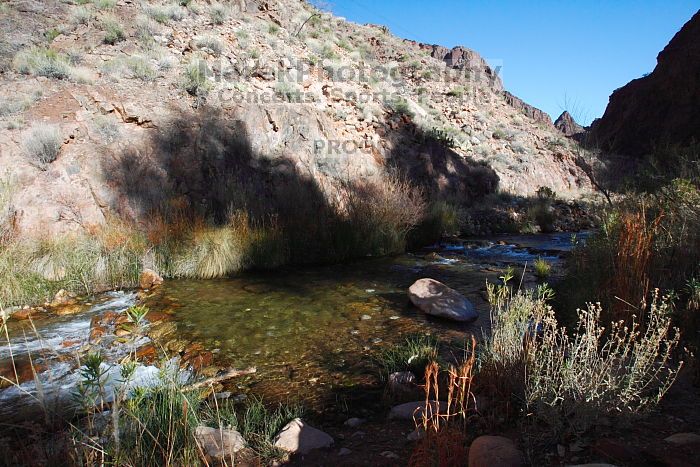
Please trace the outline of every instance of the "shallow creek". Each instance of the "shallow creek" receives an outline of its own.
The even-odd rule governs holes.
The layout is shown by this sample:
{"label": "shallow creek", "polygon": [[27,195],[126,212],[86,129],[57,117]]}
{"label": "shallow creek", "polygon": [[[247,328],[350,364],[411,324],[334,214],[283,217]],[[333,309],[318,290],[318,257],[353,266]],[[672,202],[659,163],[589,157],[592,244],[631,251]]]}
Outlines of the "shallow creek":
{"label": "shallow creek", "polygon": [[[232,279],[204,281],[179,280],[167,282],[144,300],[151,310],[169,312],[177,328],[173,338],[187,344],[197,342],[213,354],[213,365],[223,368],[257,366],[256,374],[232,381],[227,389],[234,394],[259,395],[272,400],[300,400],[321,412],[342,401],[351,390],[374,385],[377,371],[372,359],[380,349],[414,333],[432,334],[459,347],[470,333],[488,332],[488,306],[485,300],[485,282],[494,280],[510,265],[520,267],[541,257],[560,267],[564,254],[571,249],[571,233],[549,235],[509,236],[450,241],[416,253],[386,258],[371,258],[345,265],[283,270],[270,273],[247,273]],[[16,410],[18,406],[33,403],[29,394],[55,400],[67,400],[78,381],[76,356],[87,347],[92,317],[111,311],[120,312],[137,302],[134,292],[111,292],[93,299],[83,312],[69,316],[50,316],[34,320],[34,330],[27,321],[10,321],[8,327],[11,348],[5,343],[0,348],[0,369],[10,367],[10,352],[20,360],[30,353],[39,376],[39,386],[30,378],[19,388],[0,389],[0,414]],[[405,292],[414,280],[430,276],[459,291],[475,303],[480,316],[476,322],[467,325],[429,318],[410,305]],[[115,361],[130,351],[112,336],[102,340],[101,350],[109,360]],[[139,383],[149,384],[156,372],[155,367],[143,366],[138,374]],[[526,274],[525,286],[535,284]]]}

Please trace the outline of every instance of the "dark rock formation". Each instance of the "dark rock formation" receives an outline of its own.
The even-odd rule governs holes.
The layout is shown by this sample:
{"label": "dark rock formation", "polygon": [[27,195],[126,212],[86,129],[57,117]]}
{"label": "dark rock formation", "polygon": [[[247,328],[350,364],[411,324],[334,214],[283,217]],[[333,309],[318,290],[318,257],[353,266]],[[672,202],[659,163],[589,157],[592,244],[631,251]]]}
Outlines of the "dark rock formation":
{"label": "dark rock formation", "polygon": [[551,118],[547,113],[525,102],[521,99],[507,91],[503,91],[503,96],[506,102],[511,106],[519,110],[524,114],[535,121],[543,123],[549,127],[554,128]]}
{"label": "dark rock formation", "polygon": [[570,137],[583,133],[586,129],[577,123],[568,111],[564,111],[557,119],[554,124],[555,127],[562,132],[565,136]]}
{"label": "dark rock formation", "polygon": [[685,145],[700,140],[700,10],[683,27],[657,57],[657,65],[652,73],[629,83],[612,94],[603,117],[593,122],[590,141],[607,151],[638,157],[653,152],[655,147],[670,145]]}

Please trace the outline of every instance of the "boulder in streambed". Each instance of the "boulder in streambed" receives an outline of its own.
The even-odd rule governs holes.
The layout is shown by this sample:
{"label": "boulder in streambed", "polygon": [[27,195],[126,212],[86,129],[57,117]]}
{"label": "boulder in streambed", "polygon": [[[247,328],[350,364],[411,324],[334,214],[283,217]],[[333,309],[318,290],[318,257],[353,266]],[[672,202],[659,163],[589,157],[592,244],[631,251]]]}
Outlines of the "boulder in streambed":
{"label": "boulder in streambed", "polygon": [[514,442],[507,438],[499,436],[480,436],[473,441],[469,449],[469,454],[468,463],[469,467],[522,467],[525,465],[523,453],[517,447]]}
{"label": "boulder in streambed", "polygon": [[427,278],[423,278],[418,280],[409,287],[408,294],[410,301],[418,308],[427,314],[457,321],[466,322],[474,321],[478,318],[478,314],[474,305],[466,298],[455,290],[436,280]]}
{"label": "boulder in streambed", "polygon": [[238,431],[229,429],[221,429],[204,426],[198,426],[195,430],[195,439],[207,456],[218,461],[221,461],[231,457],[247,445],[243,437]]}
{"label": "boulder in streambed", "polygon": [[275,439],[274,446],[288,452],[295,453],[306,454],[312,450],[317,449],[330,447],[334,442],[333,438],[325,432],[312,427],[299,418],[293,420],[280,430]]}
{"label": "boulder in streambed", "polygon": [[156,272],[150,269],[144,269],[141,274],[139,280],[139,284],[141,289],[151,289],[157,287],[163,283],[163,278]]}

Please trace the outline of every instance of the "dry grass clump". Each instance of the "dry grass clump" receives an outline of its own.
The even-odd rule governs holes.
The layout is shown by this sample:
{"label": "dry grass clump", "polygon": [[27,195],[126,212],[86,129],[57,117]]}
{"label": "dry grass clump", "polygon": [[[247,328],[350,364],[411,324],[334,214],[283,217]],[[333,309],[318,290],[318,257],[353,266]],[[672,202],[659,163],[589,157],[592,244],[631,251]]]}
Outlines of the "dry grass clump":
{"label": "dry grass clump", "polygon": [[[420,419],[415,421],[416,429],[426,434],[415,447],[409,460],[409,466],[444,465],[462,465],[467,457],[467,430],[472,419],[475,415],[476,400],[472,390],[474,380],[476,359],[476,341],[472,336],[471,345],[465,352],[465,358],[457,365],[451,365],[443,373],[437,362],[433,361],[425,368],[425,404]],[[438,405],[434,401],[444,401]],[[441,382],[447,386],[441,387]]]}

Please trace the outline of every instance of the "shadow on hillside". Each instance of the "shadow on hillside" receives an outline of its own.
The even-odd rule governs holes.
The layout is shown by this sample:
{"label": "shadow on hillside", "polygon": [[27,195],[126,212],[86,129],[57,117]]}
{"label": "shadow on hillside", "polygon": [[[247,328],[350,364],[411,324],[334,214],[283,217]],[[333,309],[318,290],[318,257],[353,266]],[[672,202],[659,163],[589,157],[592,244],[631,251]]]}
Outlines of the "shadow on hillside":
{"label": "shadow on hillside", "polygon": [[[269,157],[255,152],[244,123],[207,107],[195,113],[181,114],[153,133],[148,141],[140,148],[126,150],[106,162],[103,170],[116,193],[115,208],[120,217],[140,222],[147,229],[160,222],[169,233],[181,225],[191,228],[227,225],[234,213],[244,213],[252,227],[262,227],[269,239],[261,240],[261,247],[269,247],[279,239],[289,255],[288,261],[295,264],[333,263],[360,257],[396,253],[403,251],[406,226],[420,218],[419,199],[410,188],[387,179],[362,179],[327,182],[313,176],[313,169],[299,168],[297,161],[282,157]],[[282,232],[284,238],[269,236],[269,232]]]}
{"label": "shadow on hillside", "polygon": [[167,215],[175,210],[216,225],[225,223],[230,210],[245,209],[253,218],[260,219],[282,209],[290,202],[288,190],[303,195],[303,206],[295,205],[295,209],[312,209],[325,206],[325,199],[315,181],[308,175],[299,173],[291,162],[285,159],[274,160],[253,151],[249,137],[242,122],[225,118],[216,112],[208,110],[196,114],[178,115],[162,129],[155,132],[142,150],[130,149],[120,154],[108,163],[105,172],[120,195],[119,214],[147,220],[149,215],[156,213]]}
{"label": "shadow on hillside", "polygon": [[499,178],[496,172],[486,164],[475,161],[471,158],[462,156],[449,147],[449,141],[444,135],[427,133],[408,119],[400,116],[393,116],[386,124],[395,130],[387,134],[393,148],[387,158],[387,165],[400,173],[405,174],[409,180],[423,188],[431,199],[446,199],[459,204],[469,204],[489,194],[495,193],[498,188]]}

